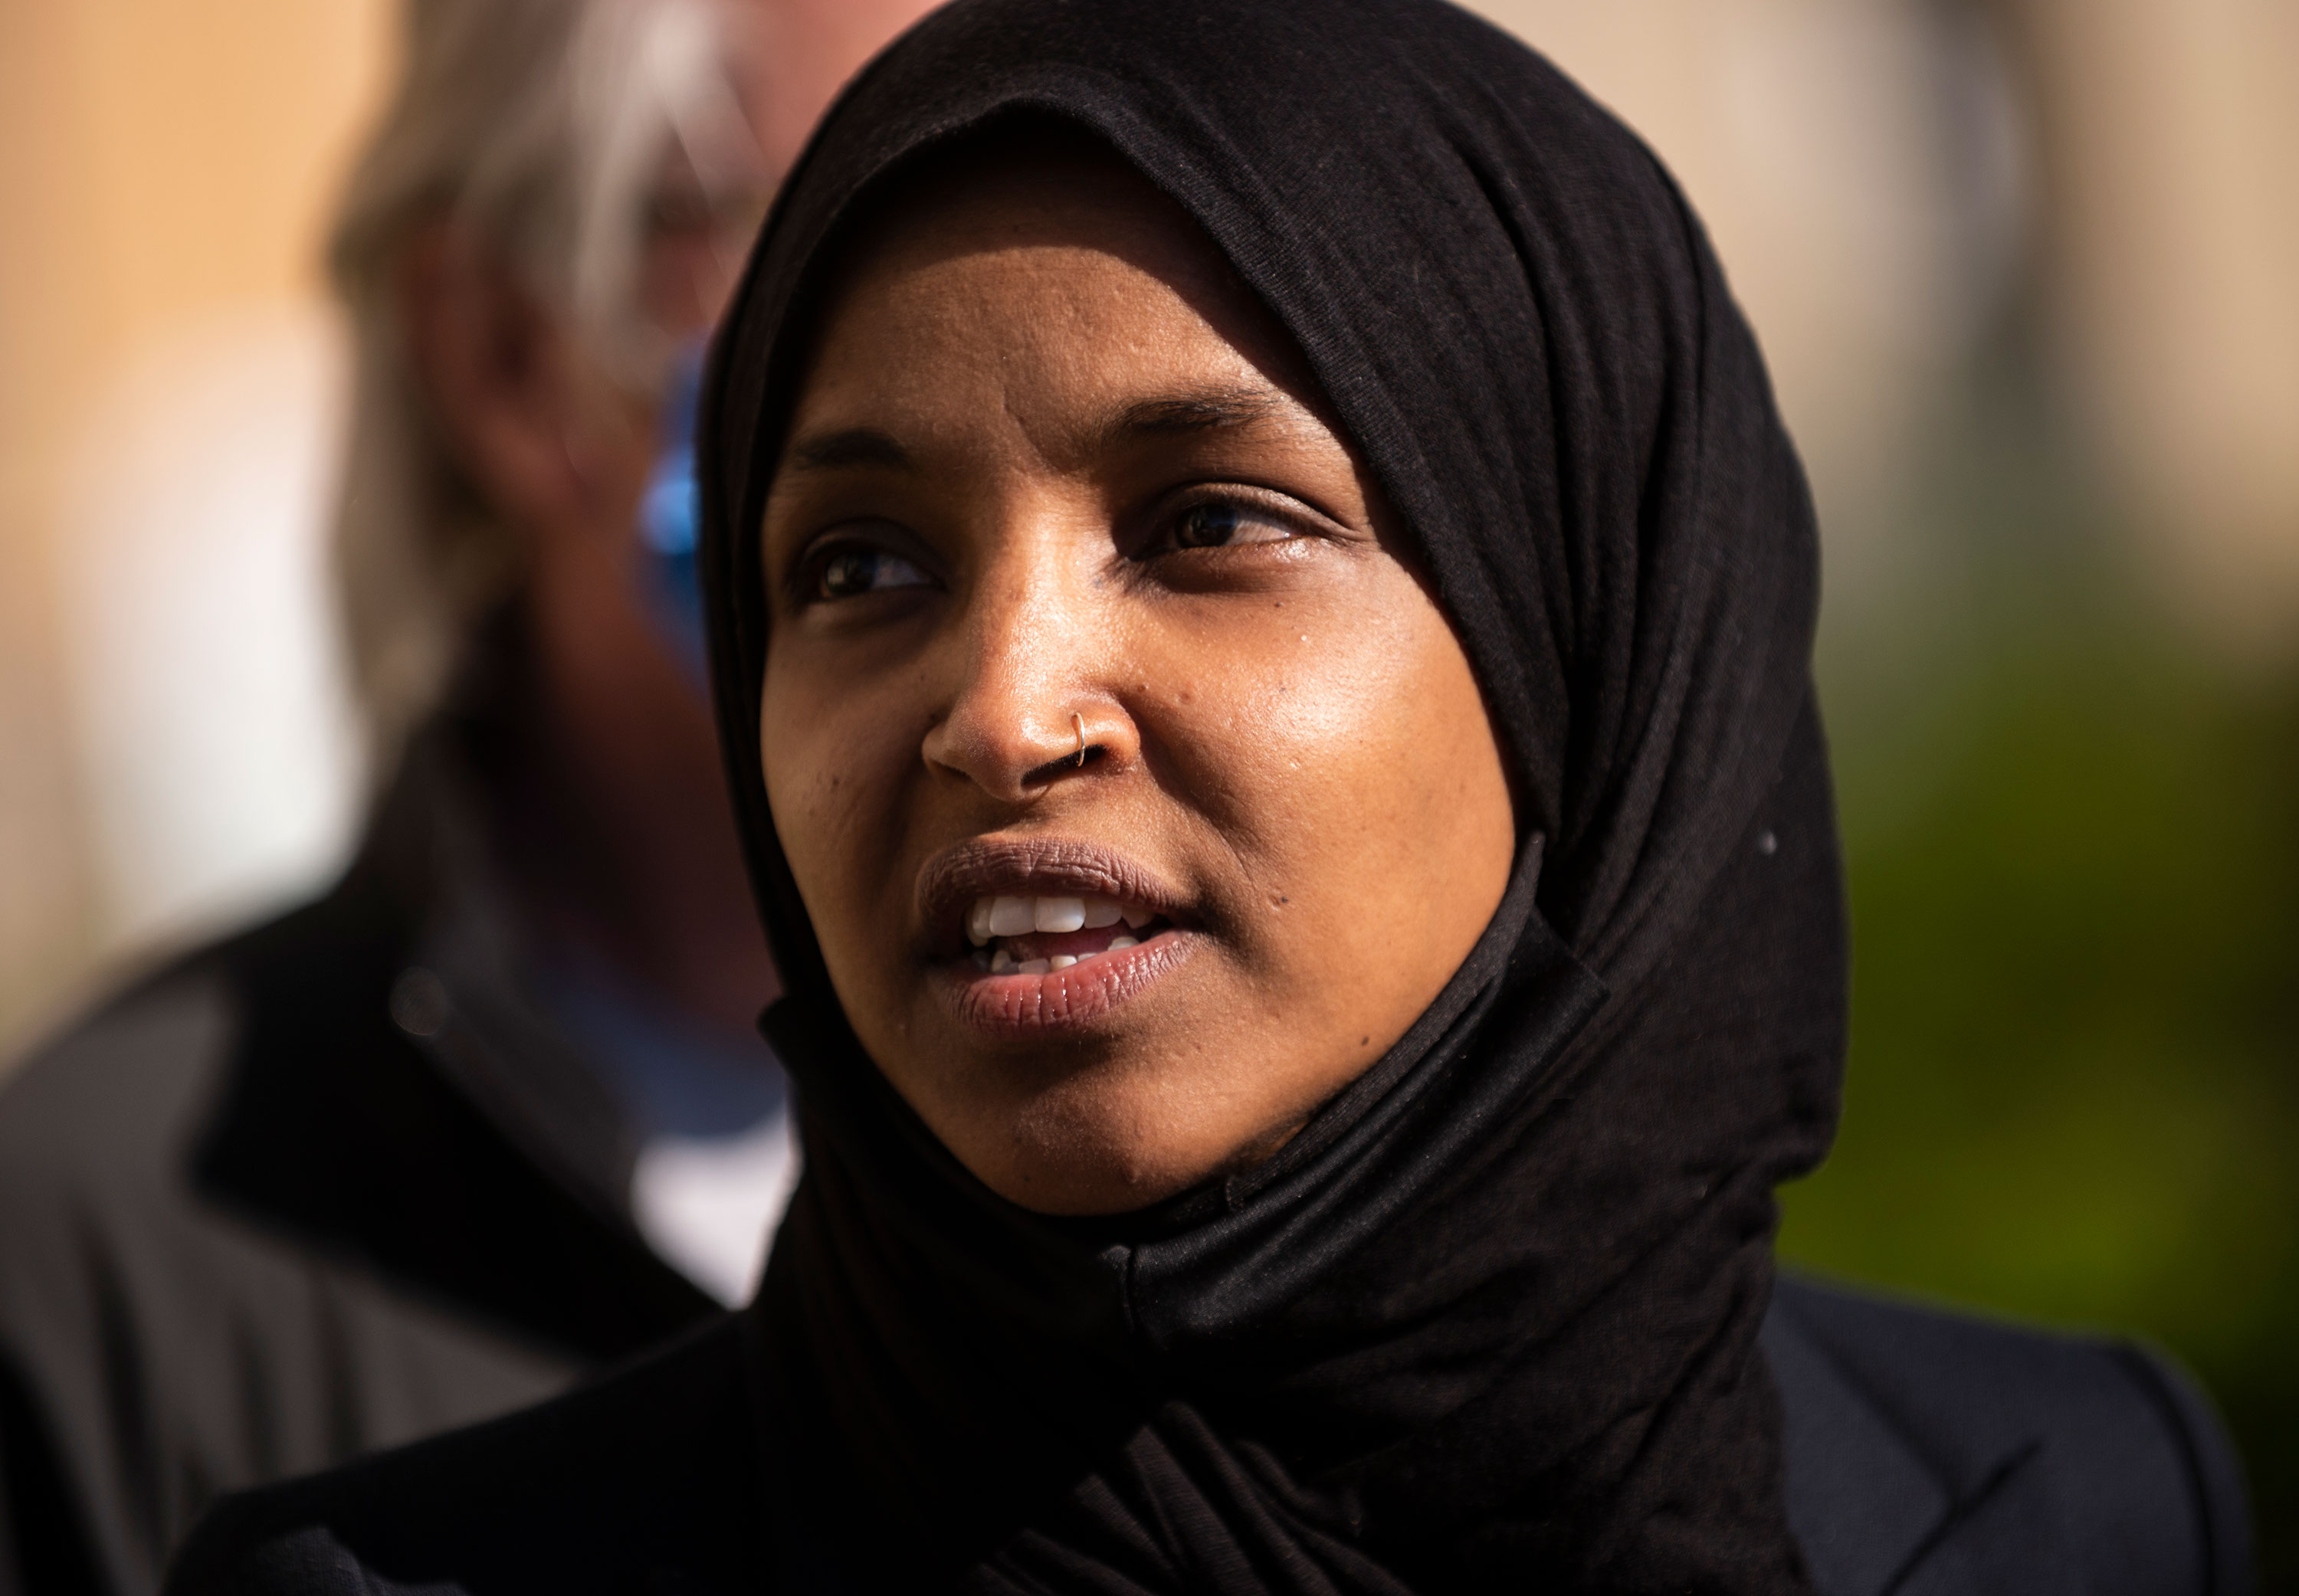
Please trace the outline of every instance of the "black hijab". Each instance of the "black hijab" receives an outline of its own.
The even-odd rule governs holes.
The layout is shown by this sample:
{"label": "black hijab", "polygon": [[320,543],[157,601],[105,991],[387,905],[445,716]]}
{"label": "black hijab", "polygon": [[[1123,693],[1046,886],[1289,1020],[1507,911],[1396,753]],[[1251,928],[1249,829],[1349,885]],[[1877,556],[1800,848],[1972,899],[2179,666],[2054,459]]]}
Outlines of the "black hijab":
{"label": "black hijab", "polygon": [[[862,1584],[1061,1592],[1805,1591],[1782,1506],[1776,1401],[1755,1344],[1772,1287],[1772,1186],[1817,1162],[1833,1129],[1842,1045],[1845,948],[1832,810],[1807,668],[1816,590],[1814,522],[1756,350],[1683,197],[1639,141],[1540,58],[1486,24],[1431,0],[959,0],[895,44],[847,91],[785,188],[724,332],[704,401],[705,582],[721,731],[763,912],[790,991],[767,1025],[801,1088],[807,1170],[750,1316],[781,1538],[821,1545]],[[895,174],[923,154],[991,129],[1100,141],[1181,203],[1291,336],[1421,552],[1512,760],[1523,844],[1496,920],[1428,1015],[1268,1165],[1119,1221],[1050,1220],[998,1199],[954,1161],[884,1081],[840,1013],[772,823],[760,773],[758,713],[768,620],[756,532],[834,245]]]}

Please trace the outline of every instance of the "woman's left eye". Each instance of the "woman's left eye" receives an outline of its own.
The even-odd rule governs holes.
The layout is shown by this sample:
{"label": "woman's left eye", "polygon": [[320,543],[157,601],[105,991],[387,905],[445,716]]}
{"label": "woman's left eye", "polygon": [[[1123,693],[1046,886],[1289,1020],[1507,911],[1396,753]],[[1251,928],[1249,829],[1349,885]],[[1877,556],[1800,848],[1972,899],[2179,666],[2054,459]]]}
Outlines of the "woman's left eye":
{"label": "woman's left eye", "polygon": [[1275,515],[1240,501],[1224,500],[1198,502],[1180,511],[1169,525],[1173,545],[1182,549],[1216,548],[1241,544],[1282,542],[1298,534],[1294,529]]}
{"label": "woman's left eye", "polygon": [[892,589],[929,585],[929,578],[911,561],[884,550],[860,546],[850,546],[834,550],[822,560],[813,584],[813,598],[824,600],[840,600]]}

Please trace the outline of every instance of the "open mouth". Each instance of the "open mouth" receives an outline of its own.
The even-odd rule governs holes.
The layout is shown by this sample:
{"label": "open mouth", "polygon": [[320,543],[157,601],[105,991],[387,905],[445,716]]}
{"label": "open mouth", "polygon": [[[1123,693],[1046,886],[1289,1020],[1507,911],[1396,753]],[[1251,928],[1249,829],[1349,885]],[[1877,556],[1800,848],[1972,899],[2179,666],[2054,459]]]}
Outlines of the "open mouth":
{"label": "open mouth", "polygon": [[1141,946],[1167,928],[1168,922],[1148,907],[1097,896],[981,896],[973,902],[965,921],[974,966],[993,975],[1045,975]]}
{"label": "open mouth", "polygon": [[916,948],[934,972],[934,984],[960,1025],[994,1039],[1012,1040],[1080,1032],[1102,1023],[1158,987],[1195,955],[1202,944],[1184,891],[1114,848],[1084,839],[987,837],[967,839],[924,864],[916,890],[921,935]]}

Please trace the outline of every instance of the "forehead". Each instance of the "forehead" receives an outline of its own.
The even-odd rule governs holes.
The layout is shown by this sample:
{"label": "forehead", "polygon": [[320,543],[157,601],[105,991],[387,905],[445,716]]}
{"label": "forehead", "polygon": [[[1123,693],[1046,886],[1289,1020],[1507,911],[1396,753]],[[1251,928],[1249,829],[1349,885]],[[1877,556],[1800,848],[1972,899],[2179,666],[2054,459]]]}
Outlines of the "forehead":
{"label": "forehead", "polygon": [[1082,246],[1108,251],[1142,264],[1221,279],[1228,275],[1210,241],[1182,209],[1117,156],[1088,136],[1050,128],[1042,134],[976,135],[950,148],[916,158],[876,188],[848,228],[841,274],[850,276],[895,261],[917,263],[950,255],[1028,246]]}
{"label": "forehead", "polygon": [[929,345],[945,360],[971,341],[997,340],[984,357],[1012,357],[1017,347],[1091,335],[1100,366],[1124,367],[1154,355],[1204,357],[1222,349],[1284,388],[1295,388],[1299,368],[1285,337],[1187,213],[1116,157],[1083,140],[1027,145],[1005,140],[980,143],[917,167],[877,196],[832,267],[817,362],[866,343],[878,360]]}

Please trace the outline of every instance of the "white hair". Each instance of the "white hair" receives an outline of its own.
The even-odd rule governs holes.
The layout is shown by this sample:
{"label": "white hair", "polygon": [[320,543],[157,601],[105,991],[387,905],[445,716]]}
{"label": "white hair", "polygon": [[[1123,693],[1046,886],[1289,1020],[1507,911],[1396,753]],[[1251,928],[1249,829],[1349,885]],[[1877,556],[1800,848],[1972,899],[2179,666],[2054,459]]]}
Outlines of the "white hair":
{"label": "white hair", "polygon": [[329,268],[354,332],[351,426],[336,515],[334,562],[354,685],[368,723],[371,772],[386,775],[407,733],[435,707],[477,624],[522,580],[517,543],[452,459],[411,367],[393,284],[395,260],[414,228],[430,219],[451,215],[501,255],[615,378],[639,393],[659,392],[671,349],[640,306],[637,275],[665,156],[682,150],[706,196],[734,185],[755,170],[756,150],[726,70],[729,17],[714,0],[406,0],[400,85],[349,184],[330,242]]}

